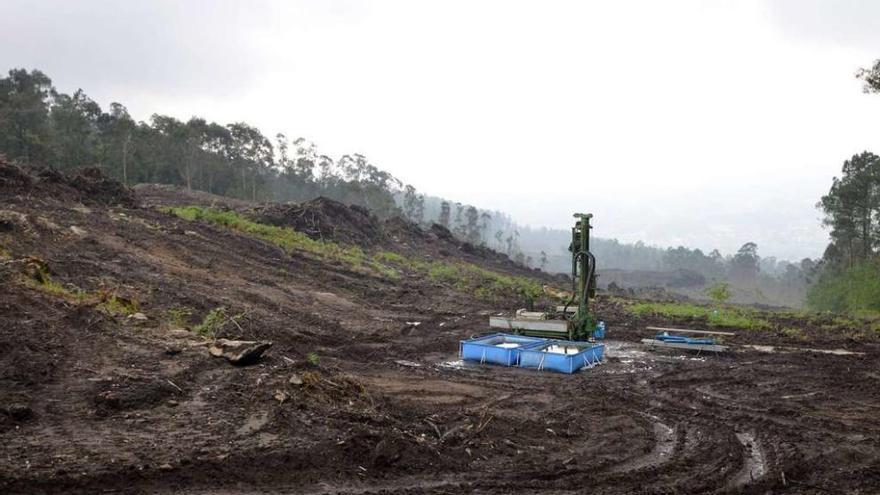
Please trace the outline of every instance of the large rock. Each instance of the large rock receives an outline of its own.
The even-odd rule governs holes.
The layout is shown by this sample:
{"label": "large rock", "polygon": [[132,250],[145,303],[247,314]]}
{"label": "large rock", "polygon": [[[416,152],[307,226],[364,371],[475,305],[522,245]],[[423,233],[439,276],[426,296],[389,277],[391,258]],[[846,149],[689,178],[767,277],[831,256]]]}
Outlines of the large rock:
{"label": "large rock", "polygon": [[221,339],[216,339],[209,347],[209,353],[216,357],[224,357],[231,363],[235,365],[246,365],[254,363],[259,360],[263,353],[272,346],[272,342],[268,341],[248,341]]}

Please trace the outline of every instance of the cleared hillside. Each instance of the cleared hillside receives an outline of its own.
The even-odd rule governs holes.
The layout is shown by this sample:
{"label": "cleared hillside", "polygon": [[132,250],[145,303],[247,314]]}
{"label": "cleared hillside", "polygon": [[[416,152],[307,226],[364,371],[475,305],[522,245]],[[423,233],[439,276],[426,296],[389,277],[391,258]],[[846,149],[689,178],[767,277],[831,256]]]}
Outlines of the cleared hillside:
{"label": "cleared hillside", "polygon": [[[129,190],[91,170],[64,176],[50,170],[20,167],[0,162],[0,397],[0,490],[6,493],[62,492],[273,493],[394,493],[529,492],[666,493],[866,491],[880,483],[880,367],[877,334],[866,322],[808,315],[737,310],[736,319],[717,319],[713,309],[691,309],[608,296],[599,298],[596,310],[609,324],[608,361],[600,367],[571,376],[458,363],[458,341],[487,331],[487,315],[523,306],[529,298],[545,306],[540,286],[554,280],[486,249],[457,241],[441,226],[425,231],[403,220],[380,221],[366,210],[321,199],[301,204],[262,204],[153,185]],[[739,347],[728,356],[687,356],[647,353],[636,344],[650,324],[735,328],[737,344],[849,350],[849,354]],[[266,340],[274,344],[256,364],[238,367],[207,352],[215,338]]]}

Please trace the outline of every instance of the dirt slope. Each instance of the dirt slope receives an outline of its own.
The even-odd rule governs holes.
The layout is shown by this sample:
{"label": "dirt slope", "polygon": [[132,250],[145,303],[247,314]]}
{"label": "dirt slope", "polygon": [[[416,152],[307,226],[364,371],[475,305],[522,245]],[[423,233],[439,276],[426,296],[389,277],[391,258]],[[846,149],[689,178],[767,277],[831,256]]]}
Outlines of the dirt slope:
{"label": "dirt slope", "polygon": [[[682,356],[646,352],[636,344],[646,325],[673,322],[632,319],[617,299],[600,299],[598,309],[610,325],[607,363],[574,376],[455,363],[459,339],[487,331],[486,316],[505,304],[487,302],[447,284],[411,274],[391,279],[297,252],[287,253],[271,243],[205,223],[185,221],[155,208],[175,204],[214,204],[253,214],[320,210],[313,225],[326,225],[338,205],[257,205],[153,186],[130,191],[91,172],[73,177],[0,165],[0,409],[0,493],[132,492],[137,493],[582,493],[872,493],[880,483],[880,350],[875,342],[855,342],[807,328],[807,341],[792,342],[779,335],[742,334],[737,342],[849,348],[865,354],[837,355],[809,352],[764,353],[744,348],[727,356]],[[530,275],[501,257],[448,239],[442,229],[424,232],[404,222],[377,222],[365,249],[387,249],[432,259],[464,260],[510,274]],[[212,310],[224,308],[215,336],[273,340],[274,345],[257,365],[237,367],[210,355],[195,329]],[[352,225],[374,224],[360,216]]]}

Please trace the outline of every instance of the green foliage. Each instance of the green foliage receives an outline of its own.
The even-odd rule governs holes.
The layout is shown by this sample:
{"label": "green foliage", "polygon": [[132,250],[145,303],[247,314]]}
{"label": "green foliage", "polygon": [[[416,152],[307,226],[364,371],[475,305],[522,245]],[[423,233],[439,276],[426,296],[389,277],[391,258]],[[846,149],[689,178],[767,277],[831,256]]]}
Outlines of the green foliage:
{"label": "green foliage", "polygon": [[461,262],[434,261],[428,262],[411,258],[395,253],[384,251],[376,254],[374,258],[385,263],[390,263],[402,269],[426,275],[430,279],[436,282],[449,285],[460,291],[474,294],[478,298],[489,301],[495,301],[515,297],[519,297],[527,301],[539,298],[543,293],[541,284],[531,278],[507,275],[480,267],[471,263]]}
{"label": "green foliage", "polygon": [[627,308],[630,312],[639,316],[650,315],[657,315],[672,318],[692,318],[705,319],[707,323],[713,326],[753,330],[764,330],[769,329],[773,326],[756,311],[744,308],[725,307],[719,308],[713,308],[687,303],[661,303],[646,302],[635,304]]}
{"label": "green foliage", "polygon": [[54,90],[48,77],[38,70],[12,69],[6,78],[0,78],[0,154],[6,154],[10,159],[21,158],[27,161],[43,161],[50,157],[51,149],[51,132],[49,116],[50,95]]}
{"label": "green foliage", "polygon": [[309,352],[306,356],[306,360],[308,364],[314,367],[318,366],[320,362],[320,358],[318,354],[314,352]]}
{"label": "green foliage", "polygon": [[226,309],[223,307],[218,307],[211,310],[203,319],[201,323],[193,327],[193,331],[200,336],[204,338],[213,338],[218,330],[222,328],[227,318]]}
{"label": "green foliage", "polygon": [[857,71],[856,77],[864,81],[863,91],[867,93],[880,93],[880,60],[876,60],[870,68],[863,68]]}
{"label": "green foliage", "polygon": [[871,259],[875,254],[874,248],[880,244],[880,157],[869,152],[863,152],[844,162],[841,177],[834,177],[829,193],[822,197],[819,205],[825,213],[824,223],[831,228],[831,244],[825,252],[825,259],[834,269],[843,266],[852,268],[857,264]]}
{"label": "green foliage", "polygon": [[841,313],[880,312],[880,261],[866,261],[857,264],[851,268],[837,271],[827,270],[820,278],[815,285],[810,288],[807,295],[807,302],[810,308],[821,311],[829,311]]}
{"label": "green foliage", "polygon": [[24,283],[33,288],[50,295],[56,297],[63,299],[71,303],[78,304],[84,302],[89,298],[89,294],[74,286],[66,287],[57,281],[52,279],[44,265],[31,264],[35,272],[33,277],[24,277]]}
{"label": "green foliage", "polygon": [[371,255],[356,246],[347,246],[328,241],[317,241],[291,228],[258,223],[234,211],[191,206],[167,208],[168,212],[189,221],[202,221],[248,234],[272,243],[289,252],[295,251],[304,252],[321,259],[340,262],[357,271],[392,279],[399,279],[401,269],[420,273],[437,282],[448,284],[456,289],[485,300],[492,301],[518,296],[528,301],[540,298],[543,292],[539,283],[529,278],[507,275],[483,268],[471,263],[457,263],[441,261],[423,261],[390,251],[380,251]]}
{"label": "green foliage", "polygon": [[541,296],[543,292],[540,284],[534,280],[523,277],[506,275],[496,272],[468,263],[456,263],[436,261],[427,265],[427,276],[435,281],[449,284],[459,290],[466,292],[471,292],[479,298],[492,301],[517,296],[527,300],[534,300]]}
{"label": "green foliage", "polygon": [[403,265],[408,263],[408,259],[402,255],[394,252],[388,251],[380,251],[374,255],[374,259],[380,262],[387,263],[393,263],[399,265]]}
{"label": "green foliage", "polygon": [[166,311],[173,325],[178,328],[184,328],[187,326],[187,322],[189,318],[193,313],[193,309],[189,307],[179,307],[171,308]]}
{"label": "green foliage", "polygon": [[[224,195],[249,199],[304,200],[321,196],[369,208],[380,216],[389,217],[399,213],[394,196],[401,183],[388,173],[379,169],[361,154],[345,155],[336,160],[319,153],[315,145],[301,138],[290,143],[285,135],[277,134],[275,144],[257,128],[242,122],[223,125],[197,117],[185,121],[155,113],[148,122],[136,122],[122,104],[114,103],[105,111],[82,90],[67,94],[57,91],[49,77],[37,70],[11,69],[6,77],[0,77],[0,152],[10,159],[47,164],[63,170],[99,164],[104,172],[128,185],[141,182],[174,184]],[[413,195],[409,206],[414,219],[423,211],[423,195]]]}
{"label": "green foliage", "polygon": [[717,282],[705,290],[706,294],[715,302],[721,304],[726,303],[730,298],[732,294],[731,292],[730,285],[726,282]]}
{"label": "green foliage", "polygon": [[139,311],[139,303],[136,299],[120,297],[111,291],[100,290],[96,292],[91,292],[80,289],[70,284],[66,286],[53,279],[43,265],[34,266],[36,271],[35,276],[24,278],[25,284],[35,289],[73,304],[82,304],[88,302],[95,304],[95,307],[112,315],[130,315]]}
{"label": "green foliage", "polygon": [[31,280],[27,281],[29,285],[48,294],[73,302],[78,303],[82,302],[87,298],[87,294],[83,291],[72,286],[69,288],[56,281],[46,277],[42,282]]}
{"label": "green foliage", "polygon": [[803,332],[800,328],[790,327],[786,327],[780,331],[786,336],[798,340],[807,340]]}
{"label": "green foliage", "polygon": [[118,315],[130,315],[139,311],[139,302],[135,299],[128,299],[119,297],[115,295],[111,295],[97,306],[111,314]]}
{"label": "green foliage", "polygon": [[359,247],[342,245],[329,241],[315,240],[291,228],[258,223],[234,211],[213,209],[196,206],[167,208],[168,212],[189,221],[203,221],[251,235],[274,244],[289,252],[296,251],[308,253],[322,259],[337,261],[357,270],[394,279],[398,277],[397,271],[381,262],[377,257],[370,257]]}
{"label": "green foliage", "polygon": [[258,223],[233,211],[191,206],[167,208],[168,212],[190,221],[204,221],[249,234],[277,245],[288,251],[305,252],[322,259],[338,261],[356,270],[396,280],[400,276],[398,268],[424,274],[434,281],[451,285],[459,290],[473,293],[481,299],[494,300],[518,296],[526,300],[535,300],[542,295],[541,285],[534,280],[525,277],[511,276],[485,269],[470,263],[457,263],[441,261],[426,262],[388,251],[380,251],[372,255],[366,253],[357,246],[345,246],[333,242],[314,240],[291,228]]}

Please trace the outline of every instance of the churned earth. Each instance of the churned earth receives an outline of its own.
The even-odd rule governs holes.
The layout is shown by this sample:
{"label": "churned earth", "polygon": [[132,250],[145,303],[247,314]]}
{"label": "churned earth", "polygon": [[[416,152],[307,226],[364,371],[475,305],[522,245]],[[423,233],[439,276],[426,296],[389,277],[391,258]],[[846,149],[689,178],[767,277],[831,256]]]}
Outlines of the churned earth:
{"label": "churned earth", "polygon": [[[287,249],[252,234],[169,213],[169,206],[197,205],[238,212],[262,223],[292,227],[316,240],[358,245],[368,256],[381,251],[427,262],[466,263],[540,284],[556,282],[486,249],[459,243],[442,226],[424,230],[401,220],[379,221],[367,211],[321,200],[300,205],[255,204],[159,186],[128,189],[90,170],[69,176],[0,162],[0,488],[5,493],[662,493],[876,493],[880,486],[880,346],[873,334],[857,327],[831,332],[804,315],[767,315],[780,328],[799,328],[797,338],[776,330],[736,331],[730,354],[718,355],[667,353],[646,349],[639,344],[650,325],[701,325],[696,321],[633,316],[629,299],[600,295],[595,308],[609,326],[605,363],[572,376],[460,362],[457,356],[459,340],[489,332],[488,315],[521,307],[522,299],[489,297],[470,286],[402,266],[393,275],[333,258]],[[212,338],[272,341],[273,345],[255,365],[236,366],[207,352]]]}

